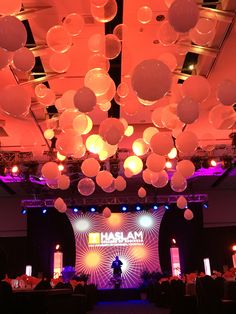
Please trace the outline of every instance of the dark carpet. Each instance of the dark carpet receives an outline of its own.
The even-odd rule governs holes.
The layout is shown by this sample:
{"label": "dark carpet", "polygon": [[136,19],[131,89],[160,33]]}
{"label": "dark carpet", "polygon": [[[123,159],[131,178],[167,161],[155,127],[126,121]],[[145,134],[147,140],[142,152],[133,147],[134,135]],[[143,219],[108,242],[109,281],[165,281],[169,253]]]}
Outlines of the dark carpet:
{"label": "dark carpet", "polygon": [[170,312],[168,309],[158,308],[154,305],[149,303],[149,302],[141,300],[130,300],[130,301],[108,302],[100,302],[95,306],[93,310],[88,312],[90,314],[139,314],[143,313],[148,314],[169,314]]}

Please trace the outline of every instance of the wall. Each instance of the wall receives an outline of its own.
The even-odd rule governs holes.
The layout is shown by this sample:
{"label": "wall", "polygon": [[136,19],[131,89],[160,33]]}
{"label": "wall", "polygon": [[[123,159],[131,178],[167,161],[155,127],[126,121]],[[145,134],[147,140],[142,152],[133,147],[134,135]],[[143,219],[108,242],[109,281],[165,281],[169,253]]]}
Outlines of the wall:
{"label": "wall", "polygon": [[210,191],[208,194],[208,208],[203,210],[204,223],[204,227],[210,227],[231,226],[236,226],[236,210],[235,206],[236,196],[236,190],[217,190],[215,191]]}
{"label": "wall", "polygon": [[1,198],[0,201],[0,237],[25,237],[27,234],[27,216],[21,214],[21,200],[16,198]]}

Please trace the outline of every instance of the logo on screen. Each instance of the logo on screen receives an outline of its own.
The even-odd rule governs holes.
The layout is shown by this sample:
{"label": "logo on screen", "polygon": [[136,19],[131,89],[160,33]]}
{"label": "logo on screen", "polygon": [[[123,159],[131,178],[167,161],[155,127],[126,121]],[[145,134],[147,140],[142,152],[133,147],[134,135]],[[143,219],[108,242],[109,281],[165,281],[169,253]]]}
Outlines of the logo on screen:
{"label": "logo on screen", "polygon": [[88,242],[89,246],[128,246],[139,245],[143,245],[143,232],[141,231],[135,231],[133,232],[127,232],[129,233],[121,232],[114,232],[116,233],[111,232],[91,233],[89,233],[88,238]]}
{"label": "logo on screen", "polygon": [[100,244],[101,240],[100,241],[101,237],[100,239],[100,233],[89,233],[89,237],[88,242],[89,245],[96,245]]}

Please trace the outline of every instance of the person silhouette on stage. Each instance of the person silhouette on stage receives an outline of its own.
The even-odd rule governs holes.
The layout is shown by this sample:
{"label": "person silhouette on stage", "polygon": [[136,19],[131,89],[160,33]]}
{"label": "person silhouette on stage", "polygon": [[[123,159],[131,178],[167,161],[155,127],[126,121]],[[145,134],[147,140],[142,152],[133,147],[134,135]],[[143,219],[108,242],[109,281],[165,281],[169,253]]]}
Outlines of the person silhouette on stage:
{"label": "person silhouette on stage", "polygon": [[118,256],[116,256],[114,261],[112,263],[111,268],[113,268],[113,275],[115,276],[119,276],[120,278],[122,271],[121,266],[122,268],[123,263],[120,261]]}

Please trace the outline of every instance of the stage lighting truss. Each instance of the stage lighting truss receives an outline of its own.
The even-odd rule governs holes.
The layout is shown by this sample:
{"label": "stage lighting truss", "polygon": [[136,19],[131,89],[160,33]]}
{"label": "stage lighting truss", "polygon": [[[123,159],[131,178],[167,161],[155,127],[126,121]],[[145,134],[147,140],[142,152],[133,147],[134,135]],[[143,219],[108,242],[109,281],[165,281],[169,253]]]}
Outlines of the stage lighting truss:
{"label": "stage lighting truss", "polygon": [[[122,205],[124,204],[135,205],[139,202],[141,207],[142,204],[150,204],[150,208],[152,208],[153,204],[160,207],[162,205],[176,203],[179,195],[160,195],[156,196],[149,196],[145,197],[142,201],[138,200],[136,196],[129,196],[107,197],[109,196],[104,197],[100,197],[92,198],[94,197],[86,198],[67,198],[64,200],[68,207],[76,206],[96,206],[100,205],[104,206],[109,205]],[[51,207],[54,207],[54,199],[23,199],[20,205],[24,208]],[[187,199],[188,203],[195,202],[202,203],[206,203],[208,199],[207,194],[192,194],[190,195],[182,195]],[[128,211],[128,206],[126,206],[126,207]]]}

